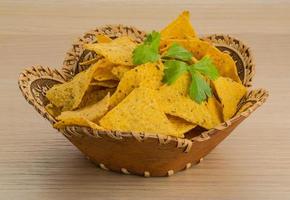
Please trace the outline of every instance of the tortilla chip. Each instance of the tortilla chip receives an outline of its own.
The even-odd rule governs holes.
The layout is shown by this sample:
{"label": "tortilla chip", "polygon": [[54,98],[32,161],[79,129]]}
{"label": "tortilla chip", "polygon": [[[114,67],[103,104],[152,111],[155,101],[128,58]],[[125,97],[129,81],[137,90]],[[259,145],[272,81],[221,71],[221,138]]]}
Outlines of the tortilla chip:
{"label": "tortilla chip", "polygon": [[80,66],[84,66],[89,65],[96,63],[99,59],[100,58],[92,58],[92,59],[85,61],[79,63]]}
{"label": "tortilla chip", "polygon": [[193,56],[199,60],[205,56],[210,56],[208,57],[212,58],[213,62],[217,68],[221,76],[228,77],[239,83],[241,83],[241,81],[238,75],[237,68],[235,62],[230,55],[224,52],[222,52],[213,45],[206,41],[203,41],[197,38],[191,38],[193,39],[182,40],[170,39],[163,42],[164,46],[160,48],[161,53],[165,53],[170,46],[174,43],[177,43],[181,45],[185,48],[192,52]]}
{"label": "tortilla chip", "polygon": [[[108,110],[109,104],[109,99],[110,97],[108,93],[107,97],[106,95],[102,100],[91,105],[89,105],[83,108],[73,111],[67,111],[60,113],[62,114],[57,117],[58,123],[54,126],[58,128],[69,125],[74,125],[87,126],[91,127],[91,123],[95,124],[94,122],[99,120]],[[97,127],[94,125],[93,125],[93,126]]]}
{"label": "tortilla chip", "polygon": [[[89,65],[94,64],[101,59],[102,59],[102,56],[101,55],[97,55],[95,56],[93,57],[95,58],[92,58],[89,60],[84,61],[79,63],[80,66],[91,66]],[[96,39],[98,43],[108,43],[112,41],[112,39],[105,35],[96,35]]]}
{"label": "tortilla chip", "polygon": [[178,137],[182,137],[183,138],[185,133],[196,127],[196,125],[186,121],[185,120],[178,117],[173,116],[169,115],[167,115],[167,117],[170,122],[175,130],[178,134]]}
{"label": "tortilla chip", "polygon": [[223,116],[224,120],[227,120],[231,118],[237,111],[237,106],[244,95],[246,94],[247,90],[242,84],[236,82],[229,78],[221,77],[220,77],[214,81],[213,80],[213,84],[215,91],[219,98],[222,104],[223,108]]}
{"label": "tortilla chip", "polygon": [[85,118],[91,121],[95,121],[102,117],[108,110],[109,104],[110,95],[108,93],[103,99],[93,104],[87,106],[83,108],[73,111],[68,111],[62,112],[60,116],[57,117],[58,120],[60,120],[64,121],[64,119],[71,118],[75,116],[80,116]]}
{"label": "tortilla chip", "polygon": [[[167,114],[174,116],[179,117],[187,121],[205,128],[210,129],[221,123],[218,116],[215,116],[216,112],[209,109],[207,100],[200,104],[197,103],[189,97],[188,92],[189,83],[190,79],[188,74],[186,74],[181,77],[175,82],[171,85],[164,85],[159,89],[158,96],[158,101],[162,110]],[[213,107],[214,103],[210,103],[210,107]],[[210,102],[212,97],[208,99],[209,103]]]}
{"label": "tortilla chip", "polygon": [[97,42],[100,43],[109,43],[113,41],[111,38],[106,35],[102,34],[98,35],[96,35]]}
{"label": "tortilla chip", "polygon": [[79,108],[81,108],[97,103],[95,102],[99,102],[101,100],[110,93],[110,94],[114,93],[115,89],[113,88],[101,88],[103,89],[98,88],[95,86],[90,86],[90,87],[87,91],[82,100],[80,106],[79,104]]}
{"label": "tortilla chip", "polygon": [[206,54],[207,55],[213,59],[213,62],[216,66],[221,76],[228,77],[239,83],[242,83],[239,77],[236,64],[232,57],[228,54],[224,52],[222,52],[218,49],[217,48],[212,46],[213,47],[209,48]]}
{"label": "tortilla chip", "polygon": [[94,75],[94,79],[98,81],[114,80],[118,79],[117,78],[111,71],[115,65],[108,61],[109,60],[104,59],[100,59],[98,62],[93,65],[93,67],[97,67],[96,68]]}
{"label": "tortilla chip", "polygon": [[95,86],[99,86],[109,88],[116,88],[119,82],[115,80],[107,80],[105,81],[94,81],[89,85]]}
{"label": "tortilla chip", "polygon": [[85,44],[83,48],[94,51],[98,54],[103,56],[110,62],[114,64],[122,65],[131,66],[133,65],[132,56],[133,50],[135,49],[136,45],[130,38],[126,37],[121,37],[116,39],[109,43],[103,43]]}
{"label": "tortilla chip", "polygon": [[120,66],[116,66],[111,70],[113,71],[111,71],[113,75],[114,75],[120,80],[121,80],[125,73],[133,68],[129,66],[119,65]]}
{"label": "tortilla chip", "polygon": [[105,130],[104,128],[93,122],[86,119],[86,118],[78,116],[75,116],[75,117],[67,119],[66,120],[68,121],[59,121],[53,125],[55,129],[56,128],[59,129],[64,128],[64,127],[73,125],[80,126],[89,127],[96,130]]}
{"label": "tortilla chip", "polygon": [[211,115],[212,119],[215,123],[215,125],[217,125],[222,122],[223,122],[223,116],[222,112],[223,112],[222,106],[214,96],[212,96],[207,99],[206,106]]}
{"label": "tortilla chip", "polygon": [[176,19],[167,26],[161,31],[161,38],[166,39],[172,38],[177,39],[185,39],[197,37],[196,33],[194,29],[191,24],[190,19],[190,14],[188,11],[184,11],[179,15],[177,19]]}
{"label": "tortilla chip", "polygon": [[163,77],[163,71],[164,67],[162,63],[147,63],[136,67],[125,73],[118,86],[115,93],[112,96],[110,102],[110,106],[111,108],[115,106],[119,103],[135,88],[142,86],[152,89],[156,89],[157,88],[162,84],[161,81]]}
{"label": "tortilla chip", "polygon": [[55,117],[61,114],[61,110],[52,104],[50,102],[49,104],[45,106],[46,111],[52,116]]}
{"label": "tortilla chip", "polygon": [[167,135],[178,136],[178,133],[176,132],[164,113],[160,110],[159,106],[155,99],[155,91],[151,89],[144,87],[140,87],[135,89],[119,104],[105,115],[100,121],[100,125],[107,129],[111,130],[128,132],[134,132],[157,133]]}
{"label": "tortilla chip", "polygon": [[49,101],[54,105],[59,108],[63,111],[72,110],[77,108],[81,102],[82,99],[89,87],[91,81],[93,77],[94,73],[97,68],[94,66],[88,69],[77,74],[71,81],[61,84],[55,85],[50,89],[46,92],[46,96]]}

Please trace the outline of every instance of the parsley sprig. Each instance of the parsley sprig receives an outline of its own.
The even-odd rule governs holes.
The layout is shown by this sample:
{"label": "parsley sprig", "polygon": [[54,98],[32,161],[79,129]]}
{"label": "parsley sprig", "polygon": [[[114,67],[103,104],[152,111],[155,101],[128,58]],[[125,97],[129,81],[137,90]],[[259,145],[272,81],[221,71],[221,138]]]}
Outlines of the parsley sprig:
{"label": "parsley sprig", "polygon": [[137,65],[143,64],[149,62],[154,62],[158,61],[160,57],[159,52],[160,37],[160,33],[153,31],[153,32],[149,34],[143,43],[135,48],[133,52],[133,62],[136,66]]}
{"label": "parsley sprig", "polygon": [[191,82],[189,88],[189,95],[192,99],[198,103],[202,102],[212,95],[212,92],[209,84],[207,80],[214,80],[218,78],[219,74],[217,70],[210,57],[206,56],[201,59],[201,60],[194,62],[192,53],[177,43],[173,43],[169,48],[165,54],[161,56],[159,53],[160,33],[154,31],[149,34],[145,40],[141,45],[137,46],[133,53],[133,64],[138,65],[150,62],[155,62],[161,59],[164,63],[165,68],[164,73],[163,82],[169,85],[173,84],[182,74],[189,73],[191,76]]}

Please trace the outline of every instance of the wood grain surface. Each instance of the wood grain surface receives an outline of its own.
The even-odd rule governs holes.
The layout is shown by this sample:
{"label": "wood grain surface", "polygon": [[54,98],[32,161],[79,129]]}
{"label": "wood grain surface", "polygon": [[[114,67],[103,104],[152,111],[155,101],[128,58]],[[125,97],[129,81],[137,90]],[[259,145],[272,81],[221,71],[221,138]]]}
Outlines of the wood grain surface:
{"label": "wood grain surface", "polygon": [[[20,1],[10,0],[0,0],[0,168],[0,199],[19,199],[24,200],[55,199],[167,199],[290,199],[290,66],[289,62],[290,50],[290,1],[275,0],[235,0],[209,1],[143,0],[139,1],[127,0],[78,0],[62,1],[24,0]],[[103,24],[131,24],[146,30],[158,30],[184,9],[191,11],[192,15],[191,20],[200,34],[217,33],[228,33],[241,39],[251,47],[256,59],[256,75],[253,86],[267,88],[270,92],[269,100],[234,131],[232,135],[221,144],[197,166],[168,178],[144,178],[113,173],[96,168],[60,134],[50,127],[49,123],[43,119],[26,103],[17,86],[18,72],[31,65],[38,64],[57,67],[61,65],[65,53],[74,39],[87,30]]]}

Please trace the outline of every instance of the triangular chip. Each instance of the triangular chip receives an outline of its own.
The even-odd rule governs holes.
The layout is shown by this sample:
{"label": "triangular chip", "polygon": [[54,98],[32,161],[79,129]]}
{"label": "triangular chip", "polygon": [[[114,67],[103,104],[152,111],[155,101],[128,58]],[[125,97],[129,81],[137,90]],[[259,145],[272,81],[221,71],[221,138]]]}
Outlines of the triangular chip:
{"label": "triangular chip", "polygon": [[49,103],[49,104],[45,106],[46,111],[52,116],[55,117],[59,115],[60,115],[61,111],[60,109],[53,105],[54,104]]}
{"label": "triangular chip", "polygon": [[93,58],[79,63],[80,66],[89,66],[97,62],[100,58],[96,57],[98,58]]}
{"label": "triangular chip", "polygon": [[222,106],[214,96],[212,96],[207,99],[206,106],[211,115],[212,121],[213,121],[215,125],[217,125],[222,122],[223,122],[223,116],[222,112],[223,112]]}
{"label": "triangular chip", "polygon": [[194,29],[191,24],[190,19],[190,14],[188,11],[184,11],[179,15],[177,19],[176,19],[167,26],[161,31],[161,38],[166,39],[174,38],[175,39],[183,39],[192,38],[196,37],[196,33]]}
{"label": "triangular chip", "polygon": [[115,93],[112,96],[110,102],[110,106],[111,108],[115,106],[120,102],[135,88],[142,86],[149,88],[154,89],[158,88],[161,84],[161,81],[163,77],[163,69],[164,67],[162,63],[147,63],[142,65],[141,65],[134,68],[124,74],[117,88]]}
{"label": "triangular chip", "polygon": [[73,111],[67,111],[60,113],[62,114],[57,117],[57,120],[61,120],[63,121],[64,119],[71,118],[75,116],[80,116],[85,118],[91,121],[95,121],[99,119],[108,111],[110,95],[108,94],[101,100],[100,101],[93,104],[87,106],[83,108]]}
{"label": "triangular chip", "polygon": [[169,115],[167,115],[167,117],[170,122],[175,130],[178,134],[178,137],[182,137],[183,138],[185,133],[196,127],[196,125],[186,121],[184,119],[177,117]]}
{"label": "triangular chip", "polygon": [[113,75],[115,75],[120,81],[124,75],[127,71],[131,70],[132,68],[131,66],[117,65],[119,66],[115,66],[112,70],[113,71],[111,71]]}
{"label": "triangular chip", "polygon": [[112,69],[116,66],[107,60],[105,59],[101,59],[91,67],[96,67],[96,69],[94,75],[94,79],[98,81],[115,80],[117,80],[117,77],[112,73]]}
{"label": "triangular chip", "polygon": [[224,52],[222,52],[213,45],[206,41],[203,41],[197,38],[193,38],[191,39],[183,40],[177,39],[179,40],[173,39],[172,39],[164,41],[163,46],[160,50],[163,54],[173,43],[177,43],[181,45],[188,50],[192,52],[193,56],[199,60],[205,56],[210,56],[208,57],[212,58],[213,62],[217,68],[221,76],[228,77],[239,83],[241,83],[241,81],[238,75],[237,68],[235,62],[232,57],[228,54]]}
{"label": "triangular chip", "polygon": [[109,88],[116,88],[119,82],[120,81],[112,80],[107,80],[103,81],[94,81],[90,84],[93,86],[99,86]]}
{"label": "triangular chip", "polygon": [[[217,115],[218,113],[210,111],[208,106],[208,102],[211,102],[214,97],[210,97],[208,101],[205,101],[200,104],[197,103],[189,97],[188,92],[188,88],[190,79],[188,74],[185,74],[178,79],[171,85],[164,85],[159,89],[158,96],[158,101],[162,110],[166,113],[183,119],[194,124],[196,124],[207,129],[210,129],[222,122]],[[214,106],[216,104],[211,103],[210,106]]]}
{"label": "triangular chip", "polygon": [[236,82],[231,79],[222,77],[220,77],[214,81],[213,80],[213,84],[215,91],[219,98],[222,104],[223,108],[223,114],[224,120],[227,120],[231,118],[235,114],[237,110],[237,106],[244,95],[246,94],[247,90],[242,84]]}
{"label": "triangular chip", "polygon": [[106,35],[100,34],[101,35],[96,35],[97,42],[100,43],[108,43],[113,41],[111,38]]}
{"label": "triangular chip", "polygon": [[46,92],[46,96],[49,101],[54,105],[59,108],[63,111],[72,110],[77,108],[81,102],[82,99],[89,87],[91,81],[93,77],[94,73],[97,68],[98,67],[91,67],[85,71],[79,73],[70,81],[62,84],[56,85],[55,85],[50,89]]}
{"label": "triangular chip", "polygon": [[211,46],[206,53],[206,55],[213,59],[213,62],[217,68],[221,76],[228,77],[235,81],[239,83],[241,83],[241,81],[238,75],[237,67],[235,62],[232,57],[228,54],[224,52],[221,52],[220,50],[213,46]]}
{"label": "triangular chip", "polygon": [[73,125],[80,126],[89,127],[96,130],[105,130],[104,128],[93,122],[83,117],[78,116],[74,116],[76,117],[66,119],[66,121],[58,121],[58,122],[54,124],[54,128],[58,128],[58,129]]}
{"label": "triangular chip", "polygon": [[[110,96],[108,95],[105,97],[100,101],[91,105],[89,105],[83,108],[73,111],[67,111],[63,112],[57,117],[58,123],[56,123],[55,127],[59,128],[64,126],[71,125],[90,126],[100,119],[108,110],[109,104],[109,100]],[[94,125],[93,125],[93,126],[97,127]]]}
{"label": "triangular chip", "polygon": [[128,66],[132,66],[133,65],[132,56],[133,50],[135,49],[136,45],[130,38],[126,37],[120,37],[108,43],[103,43],[85,44],[83,48],[94,51],[98,54],[103,56],[104,57],[110,62],[114,64],[124,65]]}
{"label": "triangular chip", "polygon": [[80,106],[79,104],[79,108],[87,107],[88,106],[96,103],[103,99],[104,97],[108,95],[108,93],[112,94],[115,90],[114,88],[98,88],[98,86],[90,86],[90,87],[87,91],[82,100]]}
{"label": "triangular chip", "polygon": [[164,113],[160,110],[159,106],[155,99],[155,91],[144,87],[140,87],[135,89],[119,104],[105,115],[100,121],[100,125],[107,129],[112,130],[121,131],[153,133],[157,133],[167,135],[178,136],[178,133],[176,132]]}

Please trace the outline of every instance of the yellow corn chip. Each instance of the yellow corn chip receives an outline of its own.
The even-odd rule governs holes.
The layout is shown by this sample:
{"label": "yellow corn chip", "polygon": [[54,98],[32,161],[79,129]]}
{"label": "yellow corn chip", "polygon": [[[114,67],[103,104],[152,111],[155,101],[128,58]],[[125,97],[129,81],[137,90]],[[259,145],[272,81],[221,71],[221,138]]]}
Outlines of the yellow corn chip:
{"label": "yellow corn chip", "polygon": [[215,47],[211,46],[211,48],[209,48],[206,54],[207,55],[213,59],[213,62],[217,68],[221,76],[228,77],[235,81],[239,83],[241,83],[241,81],[238,75],[237,68],[235,62],[232,57],[228,54],[224,52],[222,52],[218,49]]}
{"label": "yellow corn chip", "polygon": [[105,59],[102,59],[93,65],[93,67],[97,67],[96,68],[94,75],[94,79],[98,81],[114,80],[118,79],[117,78],[111,71],[115,65],[110,62],[109,61]]}
{"label": "yellow corn chip", "polygon": [[90,87],[87,91],[82,100],[80,106],[79,104],[79,108],[82,108],[96,103],[103,99],[104,97],[108,95],[108,93],[112,94],[115,90],[114,88],[108,88],[102,89],[98,88],[95,86],[90,86]]}
{"label": "yellow corn chip", "polygon": [[125,73],[118,86],[115,93],[112,96],[110,102],[110,106],[111,108],[115,106],[119,103],[135,88],[142,86],[149,88],[154,89],[158,88],[161,84],[161,81],[163,77],[163,69],[164,67],[162,63],[147,63],[136,67]]}
{"label": "yellow corn chip", "polygon": [[[166,113],[183,119],[194,124],[201,126],[207,129],[210,129],[217,125],[221,122],[217,114],[216,110],[210,111],[208,106],[208,102],[205,101],[200,104],[197,103],[188,96],[188,90],[190,78],[187,73],[181,77],[174,83],[171,85],[165,85],[161,87],[158,93],[158,101],[162,110]],[[215,104],[212,103],[211,96],[208,100],[210,103],[211,110]]]}
{"label": "yellow corn chip", "polygon": [[246,94],[247,90],[242,84],[236,82],[231,79],[222,77],[220,77],[214,81],[213,82],[214,88],[222,104],[223,108],[223,114],[224,120],[227,120],[231,118],[236,113],[238,104],[244,95]]}
{"label": "yellow corn chip", "polygon": [[94,51],[98,54],[103,56],[110,62],[114,64],[122,65],[131,66],[133,65],[132,56],[133,50],[135,49],[136,45],[130,38],[126,37],[121,37],[116,39],[109,43],[103,43],[85,44],[83,48]]}
{"label": "yellow corn chip", "polygon": [[64,119],[71,118],[75,116],[80,116],[85,118],[91,121],[95,121],[102,117],[108,110],[109,104],[109,99],[110,97],[108,93],[102,100],[91,105],[89,105],[83,108],[73,111],[68,111],[62,112],[60,116],[57,117],[58,120],[60,120],[64,121]]}
{"label": "yellow corn chip", "polygon": [[223,116],[222,112],[223,112],[222,106],[214,96],[207,98],[206,106],[211,115],[212,119],[213,123],[214,121],[214,126],[218,125],[219,123],[223,122]]}
{"label": "yellow corn chip", "polygon": [[194,38],[185,40],[177,39],[170,39],[163,42],[163,48],[162,46],[160,50],[163,54],[173,43],[177,43],[181,45],[185,48],[192,52],[193,56],[199,60],[200,59],[205,56],[209,56],[213,61],[218,70],[220,75],[223,76],[228,77],[239,83],[241,83],[241,81],[238,75],[236,64],[230,55],[224,52],[222,52],[213,45],[206,41],[203,41],[197,38]]}
{"label": "yellow corn chip", "polygon": [[73,111],[67,111],[60,113],[62,114],[57,117],[58,123],[54,126],[58,128],[65,126],[70,125],[91,126],[90,122],[94,124],[95,124],[94,121],[96,121],[100,119],[108,110],[109,104],[109,100],[110,96],[109,95],[105,96],[102,100],[91,105],[89,105],[83,108]]}
{"label": "yellow corn chip", "polygon": [[129,66],[119,65],[120,66],[116,66],[111,70],[113,71],[111,71],[113,75],[114,75],[120,80],[121,80],[125,73],[133,68]]}
{"label": "yellow corn chip", "polygon": [[79,63],[80,66],[90,65],[95,63],[100,59],[98,58],[92,58],[92,59],[85,61]]}
{"label": "yellow corn chip", "polygon": [[96,35],[97,42],[100,43],[109,43],[113,41],[111,38],[106,35],[100,34],[102,35]]}
{"label": "yellow corn chip", "polygon": [[135,89],[119,104],[105,115],[100,121],[100,125],[109,130],[137,132],[156,133],[167,135],[178,136],[178,133],[174,129],[170,122],[167,118],[165,114],[161,111],[155,99],[155,91],[144,87],[140,87]]}
{"label": "yellow corn chip", "polygon": [[76,109],[79,105],[85,93],[89,87],[91,81],[93,77],[94,73],[97,68],[93,66],[94,67],[91,67],[85,71],[78,73],[71,81],[61,84],[53,86],[53,87],[46,92],[46,96],[49,101],[54,105],[64,111]]}
{"label": "yellow corn chip", "polygon": [[164,39],[174,38],[177,39],[185,39],[192,38],[196,37],[196,33],[194,29],[191,24],[190,19],[190,14],[188,11],[184,11],[177,18],[161,31],[161,37]]}
{"label": "yellow corn chip", "polygon": [[61,112],[60,109],[53,105],[54,104],[49,103],[49,104],[45,106],[46,111],[52,116],[55,117],[59,115],[60,115]]}
{"label": "yellow corn chip", "polygon": [[184,133],[188,132],[189,131],[195,127],[196,127],[196,125],[186,121],[185,120],[178,117],[173,117],[175,116],[168,115],[167,117],[170,122],[175,130],[178,134],[178,137],[182,137],[182,138],[184,137]]}
{"label": "yellow corn chip", "polygon": [[54,128],[59,128],[57,129],[64,128],[66,126],[74,125],[78,126],[82,126],[89,127],[96,130],[105,130],[104,128],[93,122],[83,117],[79,116],[75,116],[75,117],[67,119],[66,120],[68,121],[58,121],[58,122],[54,124]]}
{"label": "yellow corn chip", "polygon": [[116,88],[119,82],[115,80],[107,80],[105,81],[94,81],[90,84],[93,86],[99,86],[109,88]]}

